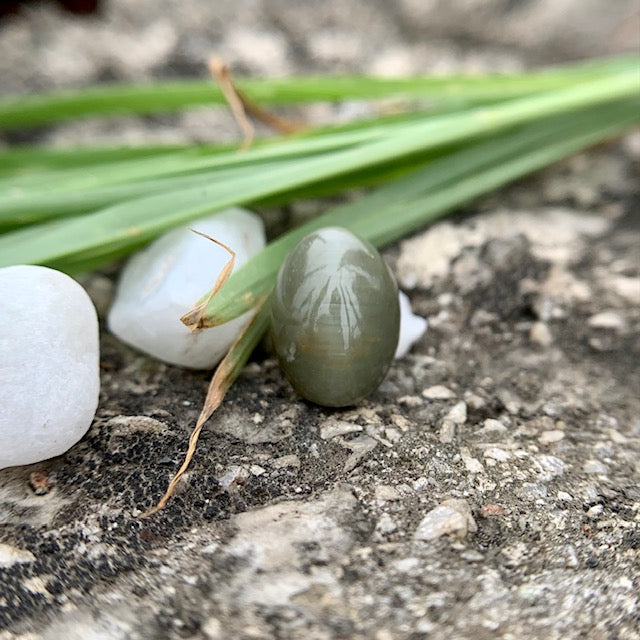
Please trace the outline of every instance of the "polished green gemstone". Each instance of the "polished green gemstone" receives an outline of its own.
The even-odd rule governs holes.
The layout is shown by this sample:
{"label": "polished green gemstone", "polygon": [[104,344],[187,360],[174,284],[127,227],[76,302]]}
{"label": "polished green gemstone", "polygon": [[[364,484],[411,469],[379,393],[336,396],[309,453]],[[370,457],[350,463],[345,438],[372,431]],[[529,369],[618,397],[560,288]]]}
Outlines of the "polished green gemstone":
{"label": "polished green gemstone", "polygon": [[398,340],[400,317],[397,286],[388,266],[374,247],[344,228],[330,227],[308,234],[290,253],[280,269],[271,306],[271,334],[280,365],[292,385],[301,396],[320,405],[339,407],[355,404],[375,390],[381,383],[392,361]]}

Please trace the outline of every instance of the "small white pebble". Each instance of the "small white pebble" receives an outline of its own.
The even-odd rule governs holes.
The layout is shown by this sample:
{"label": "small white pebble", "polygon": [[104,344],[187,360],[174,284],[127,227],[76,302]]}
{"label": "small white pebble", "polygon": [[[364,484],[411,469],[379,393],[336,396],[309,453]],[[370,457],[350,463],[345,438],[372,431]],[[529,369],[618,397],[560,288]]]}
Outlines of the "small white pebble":
{"label": "small white pebble", "polygon": [[376,502],[382,504],[389,501],[395,501],[401,498],[400,494],[396,488],[390,485],[377,485],[374,490]]}
{"label": "small white pebble", "polygon": [[467,407],[465,402],[459,402],[452,407],[445,417],[445,420],[449,420],[458,425],[461,425],[465,423],[467,418]]}
{"label": "small white pebble", "polygon": [[511,458],[511,454],[507,451],[498,447],[490,447],[483,452],[483,456],[494,460],[498,462],[505,462]]}
{"label": "small white pebble", "polygon": [[557,430],[551,430],[543,431],[541,435],[538,437],[538,441],[543,445],[547,445],[552,444],[558,442],[563,439],[565,435],[563,431],[555,429]]}
{"label": "small white pebble", "polygon": [[98,326],[96,311],[88,295],[77,282],[65,274],[45,267],[20,265],[0,269],[0,419],[0,468],[34,463],[62,454],[82,438],[90,426],[97,408],[100,388]]}
{"label": "small white pebble", "polygon": [[613,311],[604,311],[591,316],[586,323],[593,328],[603,329],[620,330],[624,328],[625,322],[623,318],[617,313]]}
{"label": "small white pebble", "polygon": [[480,410],[486,406],[486,402],[483,398],[476,394],[470,391],[466,391],[464,395],[464,399],[469,407],[474,410]]}
{"label": "small white pebble", "polygon": [[548,482],[557,477],[561,477],[567,468],[563,460],[555,456],[549,455],[539,455],[535,457],[535,461],[539,468],[538,480],[542,482]]}
{"label": "small white pebble", "polygon": [[33,562],[36,558],[30,551],[21,549],[7,544],[0,543],[0,567],[9,567],[15,564]]}
{"label": "small white pebble", "polygon": [[397,401],[400,405],[403,405],[408,407],[413,408],[421,406],[423,402],[419,396],[404,395],[398,398]]}
{"label": "small white pebble", "polygon": [[483,465],[479,462],[477,458],[462,454],[462,457],[465,467],[470,473],[480,473],[484,471]]}
{"label": "small white pebble", "polygon": [[447,444],[452,443],[455,437],[456,427],[454,422],[446,419],[442,421],[439,433],[439,441],[443,444]]}
{"label": "small white pebble", "polygon": [[484,420],[482,429],[481,430],[486,433],[492,432],[495,433],[505,433],[507,430],[506,426],[498,420],[490,418]]}
{"label": "small white pebble", "polygon": [[394,519],[390,515],[386,513],[382,513],[376,525],[376,532],[383,536],[392,533],[397,530],[397,524]]}
{"label": "small white pebble", "polygon": [[468,503],[462,499],[450,499],[444,501],[425,515],[414,534],[414,538],[418,540],[429,541],[437,538],[443,535],[452,534],[461,539],[465,538],[468,532],[474,532],[478,529]]}
{"label": "small white pebble", "polygon": [[599,504],[591,506],[586,513],[586,516],[593,519],[598,517],[602,514],[604,510],[603,505]]}
{"label": "small white pebble", "polygon": [[335,421],[331,419],[320,428],[320,436],[324,441],[335,437],[363,431],[363,426],[353,423],[339,420]]}
{"label": "small white pebble", "polygon": [[422,391],[422,396],[430,400],[442,400],[456,398],[455,393],[445,386],[441,385],[434,385]]}
{"label": "small white pebble", "polygon": [[547,324],[539,321],[532,324],[529,334],[530,341],[544,347],[548,346],[552,343],[553,339],[551,332]]}
{"label": "small white pebble", "polygon": [[608,472],[608,468],[604,464],[597,460],[592,459],[585,462],[583,466],[583,472],[590,474],[596,474],[603,475]]}
{"label": "small white pebble", "polygon": [[227,245],[236,252],[236,269],[264,247],[265,237],[263,224],[259,217],[243,209],[233,208],[193,222],[189,226],[172,230],[132,257],[123,270],[118,285],[115,300],[108,316],[108,328],[121,340],[158,359],[175,365],[197,369],[211,369],[224,355],[235,338],[248,321],[251,311],[223,325],[194,332],[187,328],[180,320],[213,285],[231,256],[223,248],[192,232],[191,228],[206,234]]}
{"label": "small white pebble", "polygon": [[429,479],[423,476],[421,476],[414,481],[413,485],[413,489],[416,491],[420,491],[424,490],[429,487],[430,483]]}
{"label": "small white pebble", "polygon": [[401,358],[408,353],[411,348],[424,334],[427,331],[428,323],[426,319],[413,313],[409,299],[407,295],[399,290],[400,320],[400,330],[398,343],[394,357],[397,359]]}
{"label": "small white pebble", "polygon": [[229,467],[227,471],[221,476],[217,478],[219,484],[222,488],[227,489],[231,488],[235,484],[243,482],[249,476],[249,471],[243,467],[234,465]]}
{"label": "small white pebble", "polygon": [[415,557],[404,557],[394,561],[390,561],[390,566],[396,571],[402,573],[408,573],[417,569],[420,569],[422,562],[421,560]]}
{"label": "small white pebble", "polygon": [[271,464],[274,468],[279,469],[290,467],[299,468],[301,463],[298,456],[294,454],[290,454],[276,458],[271,461]]}
{"label": "small white pebble", "polygon": [[258,465],[252,464],[249,468],[250,473],[255,476],[259,476],[264,474],[267,470]]}
{"label": "small white pebble", "polygon": [[405,432],[409,429],[412,424],[411,421],[404,416],[400,414],[395,413],[391,414],[390,418],[394,425],[398,427],[401,431]]}
{"label": "small white pebble", "polygon": [[387,427],[384,431],[386,439],[390,442],[394,444],[400,441],[402,437],[402,432],[399,430],[392,427]]}

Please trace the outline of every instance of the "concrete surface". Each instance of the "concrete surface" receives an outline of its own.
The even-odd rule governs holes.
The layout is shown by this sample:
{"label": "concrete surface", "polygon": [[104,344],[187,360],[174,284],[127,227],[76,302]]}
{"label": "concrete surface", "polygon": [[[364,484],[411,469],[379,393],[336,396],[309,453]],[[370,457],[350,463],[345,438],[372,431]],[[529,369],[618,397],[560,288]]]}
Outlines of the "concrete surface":
{"label": "concrete surface", "polygon": [[[195,640],[283,638],[400,640],[443,639],[635,640],[639,637],[640,541],[640,279],[638,202],[639,134],[635,132],[613,144],[580,155],[477,202],[457,216],[388,249],[385,254],[417,311],[429,318],[430,330],[408,357],[396,363],[379,391],[360,407],[342,411],[322,410],[297,399],[266,352],[257,353],[204,433],[189,474],[169,508],[150,520],[134,517],[157,500],[181,458],[208,384],[208,376],[162,365],[137,354],[106,333],[102,335],[102,394],[98,415],[88,435],[66,455],[43,464],[0,472],[0,640],[189,638]],[[53,5],[36,6],[0,24],[0,74],[3,92],[77,86],[98,81],[205,74],[201,63],[212,51],[223,55],[239,73],[274,74],[315,71],[414,72],[519,68],[626,50],[637,45],[635,3],[592,0],[375,2],[351,0],[312,2],[239,0],[233,3],[112,0],[100,16],[78,19],[58,12]],[[202,109],[185,115],[69,124],[45,131],[13,134],[4,141],[43,140],[58,144],[105,141],[229,139],[236,131],[225,113]],[[84,279],[100,309],[108,304],[114,273],[109,271]],[[311,115],[344,117],[336,106]]]}

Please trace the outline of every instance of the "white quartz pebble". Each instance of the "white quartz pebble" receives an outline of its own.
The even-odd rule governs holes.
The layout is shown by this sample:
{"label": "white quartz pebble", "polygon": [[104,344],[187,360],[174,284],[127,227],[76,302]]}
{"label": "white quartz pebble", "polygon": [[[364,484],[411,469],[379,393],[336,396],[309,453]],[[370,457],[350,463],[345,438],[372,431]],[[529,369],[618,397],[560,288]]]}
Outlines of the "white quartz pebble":
{"label": "white quartz pebble", "polygon": [[20,265],[0,268],[0,468],[35,463],[61,454],[81,439],[88,429],[95,414],[99,396],[99,351],[97,315],[89,296],[77,282],[63,273],[40,266]]}
{"label": "white quartz pebble", "polygon": [[413,313],[411,307],[409,299],[402,291],[399,291],[400,315],[400,328],[399,339],[394,358],[401,358],[406,355],[414,343],[418,341],[427,330],[428,324],[426,319]]}
{"label": "white quartz pebble", "polygon": [[250,316],[250,312],[224,325],[192,332],[180,320],[181,316],[190,310],[201,296],[211,289],[230,256],[223,248],[191,231],[191,228],[206,234],[225,244],[236,252],[236,269],[265,246],[264,227],[259,217],[243,209],[233,208],[193,222],[189,226],[172,230],[132,257],[123,270],[108,318],[109,329],[124,342],[160,360],[179,366],[197,369],[211,369],[224,355]]}

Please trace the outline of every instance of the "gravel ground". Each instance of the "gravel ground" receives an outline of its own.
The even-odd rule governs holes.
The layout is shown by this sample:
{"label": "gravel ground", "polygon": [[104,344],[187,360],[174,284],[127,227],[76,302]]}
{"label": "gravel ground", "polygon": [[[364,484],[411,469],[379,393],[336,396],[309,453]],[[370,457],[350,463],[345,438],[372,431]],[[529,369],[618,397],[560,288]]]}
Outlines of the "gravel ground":
{"label": "gravel ground", "polygon": [[[297,400],[267,352],[257,354],[203,434],[191,470],[170,507],[150,520],[134,517],[156,501],[179,462],[206,390],[209,376],[159,364],[102,334],[102,393],[98,416],[86,437],[64,456],[38,465],[0,471],[0,639],[333,639],[638,639],[640,550],[640,313],[639,132],[578,156],[486,198],[451,219],[389,248],[385,255],[417,311],[429,319],[429,331],[408,356],[395,363],[380,390],[359,407],[335,412]],[[627,50],[638,45],[638,14],[632,1],[571,0],[487,1],[402,0],[395,3],[348,0],[211,3],[197,0],[112,0],[98,16],[76,18],[50,4],[35,5],[0,23],[0,72],[2,93],[84,85],[101,81],[204,75],[203,61],[213,52],[223,55],[238,73],[279,75],[299,72],[362,71],[386,74],[514,69]],[[115,141],[231,139],[234,123],[223,112],[201,109],[184,115],[69,124],[45,131],[12,133],[1,144],[35,139],[57,144]],[[113,272],[83,280],[103,314],[113,289]],[[309,117],[346,117],[349,109],[319,106]]]}

